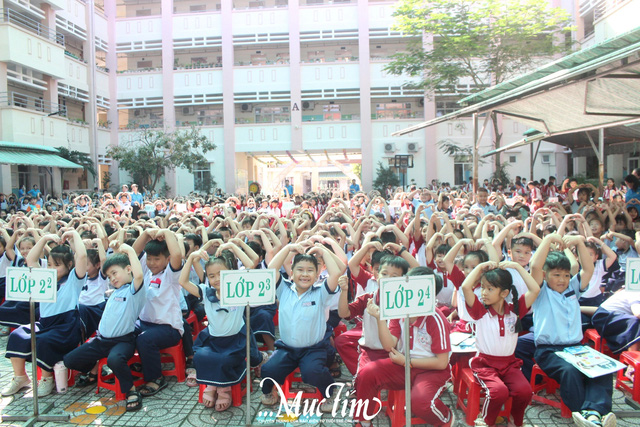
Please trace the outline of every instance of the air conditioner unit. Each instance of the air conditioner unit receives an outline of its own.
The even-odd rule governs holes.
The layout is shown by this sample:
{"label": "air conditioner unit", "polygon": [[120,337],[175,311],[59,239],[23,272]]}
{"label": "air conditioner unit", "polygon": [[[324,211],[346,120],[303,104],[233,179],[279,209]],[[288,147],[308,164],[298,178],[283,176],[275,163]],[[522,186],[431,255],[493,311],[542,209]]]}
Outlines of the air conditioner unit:
{"label": "air conditioner unit", "polygon": [[194,107],[190,106],[191,107],[183,107],[182,110],[183,115],[194,115],[195,113]]}
{"label": "air conditioner unit", "polygon": [[302,110],[313,110],[315,107],[315,103],[313,102],[307,101],[303,101],[302,104]]}
{"label": "air conditioner unit", "polygon": [[418,143],[414,142],[411,142],[407,143],[407,152],[412,153],[417,153],[420,147]]}
{"label": "air conditioner unit", "polygon": [[241,103],[241,111],[244,112],[250,112],[253,110],[253,106],[252,105],[247,103],[243,103],[242,105]]}
{"label": "air conditioner unit", "polygon": [[385,153],[392,153],[396,152],[396,148],[395,143],[385,143],[384,145],[384,149]]}
{"label": "air conditioner unit", "polygon": [[541,159],[541,163],[544,164],[550,164],[551,162],[551,154],[542,154]]}

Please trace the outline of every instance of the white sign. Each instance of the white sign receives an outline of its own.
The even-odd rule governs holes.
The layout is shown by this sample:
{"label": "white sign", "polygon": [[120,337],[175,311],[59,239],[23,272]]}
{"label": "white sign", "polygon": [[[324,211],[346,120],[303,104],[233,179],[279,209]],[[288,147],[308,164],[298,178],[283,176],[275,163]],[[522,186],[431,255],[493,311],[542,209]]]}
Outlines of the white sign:
{"label": "white sign", "polygon": [[423,316],[435,313],[436,300],[435,289],[435,275],[425,275],[423,276],[410,276],[380,279],[380,318],[384,320],[417,316]]}
{"label": "white sign", "polygon": [[39,268],[17,267],[9,267],[7,270],[5,299],[16,301],[31,301],[45,303],[55,303],[57,295],[57,273],[55,269]]}
{"label": "white sign", "polygon": [[625,289],[632,291],[640,291],[640,258],[627,258],[626,270],[625,281]]}
{"label": "white sign", "polygon": [[256,305],[267,305],[275,303],[276,279],[276,271],[273,269],[257,269],[255,270],[223,270],[221,273],[221,304],[224,306],[246,306],[247,304]]}

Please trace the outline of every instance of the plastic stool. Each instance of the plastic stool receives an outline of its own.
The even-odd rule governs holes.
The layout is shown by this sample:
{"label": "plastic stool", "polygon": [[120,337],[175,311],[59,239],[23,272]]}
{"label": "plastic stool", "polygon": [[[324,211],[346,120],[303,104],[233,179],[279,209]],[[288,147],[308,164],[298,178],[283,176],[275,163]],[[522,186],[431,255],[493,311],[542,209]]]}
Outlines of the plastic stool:
{"label": "plastic stool", "polygon": [[[297,382],[303,383],[302,382],[301,376],[299,377],[294,374],[300,373],[299,368],[296,368],[292,373],[287,376],[282,387],[283,393],[286,399],[294,399],[298,392],[292,391],[291,387],[292,383]],[[308,392],[302,391],[302,399],[313,399],[313,398],[321,400],[324,397],[322,393],[316,389],[314,392]]]}
{"label": "plastic stool", "polygon": [[[107,357],[99,360],[98,364],[97,385],[96,394],[100,393],[100,388],[106,389],[114,392],[117,401],[126,400],[126,394],[121,392],[119,381],[114,373],[103,377],[102,372],[102,368],[107,365]],[[134,376],[134,385],[139,386],[145,383],[142,373],[132,371],[132,375]],[[140,363],[140,358],[136,354],[128,361],[128,365],[135,363]],[[106,380],[111,379],[115,379],[115,383],[107,383]]]}
{"label": "plastic stool", "polygon": [[162,376],[176,376],[179,383],[186,381],[186,359],[183,348],[182,342],[181,340],[178,344],[172,347],[160,350],[161,356],[161,363],[174,363],[174,368],[170,370],[162,370]]}
{"label": "plastic stool", "polygon": [[[389,390],[387,396],[386,414],[391,419],[391,427],[404,427],[406,424],[406,407],[405,390]],[[412,425],[421,424],[427,424],[427,422],[418,417],[412,417],[411,422]]]}
{"label": "plastic stool", "polygon": [[185,320],[191,326],[192,334],[194,340],[196,339],[199,333],[203,328],[203,326],[200,321],[198,321],[197,317],[193,311],[191,311]]}
{"label": "plastic stool", "polygon": [[[640,403],[640,351],[625,351],[621,353],[619,360],[622,363],[635,369],[634,374],[633,381],[629,380],[624,374],[624,369],[617,372],[616,384],[616,388],[625,390],[631,394],[633,400]],[[628,384],[631,383],[631,386]]]}
{"label": "plastic stool", "polygon": [[[563,403],[561,399],[558,401],[551,400],[537,395],[537,392],[544,390],[550,394],[554,394],[559,387],[559,384],[554,380],[548,377],[536,363],[532,368],[530,384],[534,393],[532,399],[534,400],[561,409],[561,416],[564,418],[571,418],[572,414],[571,410]],[[542,376],[542,381],[536,385],[536,376]]]}
{"label": "plastic stool", "polygon": [[598,351],[602,352],[603,341],[597,330],[592,328],[593,329],[588,329],[584,332],[583,337],[582,344],[586,344],[593,341],[593,348]]}
{"label": "plastic stool", "polygon": [[346,325],[341,322],[334,328],[333,332],[334,334],[334,338],[336,338],[340,336],[342,334],[348,331]]}
{"label": "plastic stool", "polygon": [[[246,387],[242,387],[243,383],[238,383],[238,384],[231,386],[232,402],[232,406],[237,407],[242,405],[242,399],[246,394]],[[198,402],[203,404],[203,393],[205,389],[206,385],[204,384],[199,384],[199,397]]]}
{"label": "plastic stool", "polygon": [[[461,368],[458,373],[459,379],[457,406],[462,409],[465,414],[465,420],[467,424],[473,426],[480,412],[480,398],[484,397],[485,393],[480,385],[476,380],[470,368]],[[504,404],[504,408],[499,414],[507,419],[511,413],[512,399],[510,396]]]}

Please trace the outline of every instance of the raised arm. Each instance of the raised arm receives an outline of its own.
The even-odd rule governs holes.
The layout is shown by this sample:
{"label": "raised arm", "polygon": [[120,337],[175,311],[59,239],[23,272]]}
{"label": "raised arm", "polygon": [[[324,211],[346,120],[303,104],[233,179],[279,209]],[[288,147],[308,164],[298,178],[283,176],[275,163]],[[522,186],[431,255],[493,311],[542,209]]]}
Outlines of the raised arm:
{"label": "raised arm", "polygon": [[[504,269],[509,268],[515,269],[520,275],[524,281],[527,287],[527,291],[524,296],[525,298],[525,303],[527,308],[531,307],[536,299],[540,291],[540,287],[537,282],[533,278],[521,265],[516,262],[507,261],[509,262],[503,262],[499,264],[500,268]],[[517,304],[517,300],[512,303]]]}
{"label": "raised arm", "polygon": [[531,260],[531,275],[538,284],[541,285],[544,279],[543,268],[552,243],[562,244],[563,242],[561,236],[555,233],[551,233],[544,238]]}
{"label": "raised arm", "polygon": [[199,286],[189,281],[189,279],[192,265],[200,264],[199,261],[201,259],[209,260],[209,254],[204,250],[200,250],[194,252],[188,257],[185,265],[183,268],[179,277],[179,282],[182,287],[188,292],[196,297],[200,297],[200,291]]}

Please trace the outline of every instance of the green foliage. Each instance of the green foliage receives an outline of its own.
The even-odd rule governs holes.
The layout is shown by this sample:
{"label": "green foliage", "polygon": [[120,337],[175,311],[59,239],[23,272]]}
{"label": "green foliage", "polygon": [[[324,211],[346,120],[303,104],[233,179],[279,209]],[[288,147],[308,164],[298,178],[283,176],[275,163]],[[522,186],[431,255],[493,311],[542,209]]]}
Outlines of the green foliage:
{"label": "green foliage", "polygon": [[95,178],[97,174],[93,160],[89,156],[88,154],[74,150],[70,150],[65,147],[56,147],[59,153],[58,155],[63,158],[67,160],[82,166],[85,172],[90,173]]}
{"label": "green foliage", "polygon": [[490,182],[497,180],[505,186],[509,184],[510,180],[510,176],[507,170],[510,165],[508,161],[497,165],[495,170],[491,176]]}
{"label": "green foliage", "polygon": [[[421,77],[422,81],[417,86],[431,92],[441,89],[453,89],[462,78],[471,77],[476,90],[499,83],[533,67],[541,57],[551,58],[554,54],[567,52],[571,46],[554,39],[570,30],[570,16],[566,10],[552,7],[544,0],[401,0],[394,14],[396,21],[395,29],[415,37],[406,50],[393,55],[393,60],[385,69],[395,75],[407,74],[414,77]],[[423,49],[422,34],[434,35],[432,45],[427,49]]]}
{"label": "green foliage", "polygon": [[398,175],[395,170],[391,167],[384,167],[382,162],[378,162],[377,176],[373,182],[373,186],[374,190],[376,190],[382,195],[386,194],[386,189],[389,184],[394,188],[400,185],[400,181]]}
{"label": "green foliage", "polygon": [[209,141],[205,136],[201,134],[198,128],[193,127],[187,130],[177,130],[173,132],[166,132],[162,130],[150,129],[143,129],[135,133],[131,143],[114,146],[110,146],[107,151],[114,160],[118,161],[121,168],[129,173],[135,182],[153,191],[158,183],[165,173],[165,169],[185,168],[191,172],[199,165],[207,162],[204,154],[215,149],[215,145]]}
{"label": "green foliage", "polygon": [[354,174],[359,178],[361,179],[362,165],[359,163],[355,163],[351,165],[351,169]]}
{"label": "green foliage", "polygon": [[108,171],[104,171],[102,177],[102,185],[104,189],[108,189],[112,180],[112,173]]}

